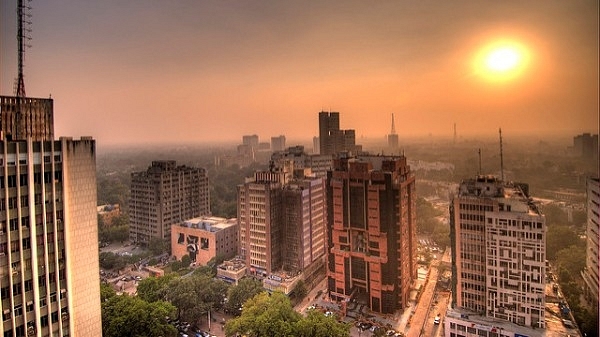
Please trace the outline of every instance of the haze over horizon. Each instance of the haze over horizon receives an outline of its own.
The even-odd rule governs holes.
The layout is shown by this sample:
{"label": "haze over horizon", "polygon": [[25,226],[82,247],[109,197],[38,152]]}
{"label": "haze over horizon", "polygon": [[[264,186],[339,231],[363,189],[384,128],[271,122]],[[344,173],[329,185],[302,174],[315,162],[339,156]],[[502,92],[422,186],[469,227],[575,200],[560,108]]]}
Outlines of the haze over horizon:
{"label": "haze over horizon", "polygon": [[[93,136],[102,144],[240,141],[243,134],[258,134],[262,142],[283,133],[289,139],[308,139],[318,134],[318,111],[340,111],[341,129],[355,129],[358,137],[379,138],[390,132],[391,116],[394,112],[399,138],[430,135],[451,136],[456,122],[459,135],[496,134],[499,126],[508,134],[565,135],[598,131],[598,1],[492,2],[459,1],[455,2],[366,2],[360,1],[286,2],[191,1],[168,2],[116,1],[83,2],[78,1],[32,2],[32,46],[25,54],[25,86],[28,97],[53,97],[56,136]],[[16,4],[11,1],[1,2],[0,95],[13,95],[13,82],[17,75]],[[504,42],[519,50],[518,71],[506,78],[481,67],[482,52]]]}

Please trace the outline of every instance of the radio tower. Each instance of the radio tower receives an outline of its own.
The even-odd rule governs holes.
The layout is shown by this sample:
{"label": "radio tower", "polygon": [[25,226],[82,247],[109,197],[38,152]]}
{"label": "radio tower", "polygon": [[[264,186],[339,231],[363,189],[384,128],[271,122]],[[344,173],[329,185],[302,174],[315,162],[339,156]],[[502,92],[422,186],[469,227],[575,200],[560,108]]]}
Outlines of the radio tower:
{"label": "radio tower", "polygon": [[30,14],[31,7],[26,5],[23,0],[18,0],[17,7],[17,21],[18,29],[17,33],[18,47],[18,75],[15,86],[15,95],[19,98],[23,98],[26,96],[25,89],[23,69],[24,65],[24,56],[26,47],[31,47],[30,45],[25,43],[25,41],[30,41],[31,37],[27,34],[31,33],[31,21],[27,21],[31,18],[31,12]]}
{"label": "radio tower", "polygon": [[392,113],[391,128],[391,132],[387,137],[388,143],[388,147],[393,151],[397,149],[398,147],[399,139],[398,141],[398,136],[395,129],[394,113]]}

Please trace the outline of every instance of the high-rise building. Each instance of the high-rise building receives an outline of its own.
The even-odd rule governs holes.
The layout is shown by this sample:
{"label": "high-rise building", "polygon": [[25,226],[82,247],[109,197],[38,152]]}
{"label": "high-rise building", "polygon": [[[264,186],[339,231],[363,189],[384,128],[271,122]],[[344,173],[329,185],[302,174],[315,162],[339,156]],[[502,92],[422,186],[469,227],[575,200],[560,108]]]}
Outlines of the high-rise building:
{"label": "high-rise building", "polygon": [[[499,334],[501,326],[505,334],[530,334],[530,329],[545,328],[546,226],[544,217],[529,197],[527,185],[502,181],[494,176],[477,176],[476,178],[463,181],[459,186],[459,190],[451,202],[450,211],[452,266],[452,306],[457,312],[449,312],[446,317],[446,336],[453,334],[464,334],[459,328],[477,326],[481,333],[495,332]],[[512,323],[502,327],[501,322]]]}
{"label": "high-rise building", "polygon": [[282,135],[275,137],[271,137],[271,149],[273,152],[286,150],[285,149],[286,147],[286,137],[283,135]]}
{"label": "high-rise building", "polygon": [[340,130],[339,125],[339,112],[329,112],[321,111],[319,114],[319,137],[320,155],[336,155],[341,152],[351,152],[355,154],[362,149],[361,146],[356,145],[355,130],[351,129],[345,130]]}
{"label": "high-rise building", "polygon": [[291,147],[283,151],[275,152],[271,156],[272,165],[279,167],[284,166],[286,162],[293,162],[293,170],[301,170],[310,169],[311,173],[318,177],[326,178],[327,174],[327,171],[331,170],[332,164],[332,157],[329,155],[320,155],[316,154],[310,155],[305,152],[303,146],[299,145],[297,146]]}
{"label": "high-rise building", "polygon": [[171,226],[180,223],[185,220],[210,214],[210,207],[208,177],[205,169],[185,166],[177,166],[175,161],[153,161],[150,167],[145,171],[131,173],[131,193],[129,203],[129,213],[130,227],[129,236],[132,243],[148,244],[152,238],[171,240]]}
{"label": "high-rise building", "polygon": [[575,155],[580,156],[585,159],[598,159],[599,152],[598,141],[598,134],[583,133],[574,137],[573,140]]}
{"label": "high-rise building", "polygon": [[3,318],[0,322],[0,330],[4,336],[23,336],[27,335],[50,336],[100,336],[102,332],[99,281],[98,240],[96,206],[97,196],[96,186],[95,141],[87,136],[77,140],[62,138],[54,141],[53,128],[53,100],[23,97],[2,97],[0,99],[0,115],[2,134],[0,138],[0,270],[0,296]]}
{"label": "high-rise building", "polygon": [[257,149],[259,144],[259,139],[258,135],[254,134],[255,135],[244,135],[242,141],[243,141],[242,144]]}
{"label": "high-rise building", "polygon": [[325,192],[324,179],[313,176],[305,176],[303,170],[294,170],[292,161],[288,161],[280,166],[274,166],[268,171],[255,172],[254,177],[248,178],[244,184],[238,186],[238,215],[240,238],[240,254],[245,260],[251,274],[260,277],[265,277],[280,271],[285,271],[292,275],[306,271],[310,267],[311,272],[319,270],[313,266],[319,263],[324,266],[325,242]]}
{"label": "high-rise building", "polygon": [[600,180],[597,178],[587,178],[587,220],[586,243],[586,266],[583,272],[583,278],[585,282],[584,292],[589,301],[598,305],[600,294],[600,284],[599,280],[600,262],[600,214]]}
{"label": "high-rise building", "polygon": [[328,173],[327,189],[328,211],[328,294],[334,299],[342,301],[353,299],[365,303],[373,311],[383,313],[392,313],[407,306],[411,288],[417,276],[416,251],[416,207],[415,178],[408,165],[404,156],[362,156],[354,158],[342,158],[334,160],[333,170]]}

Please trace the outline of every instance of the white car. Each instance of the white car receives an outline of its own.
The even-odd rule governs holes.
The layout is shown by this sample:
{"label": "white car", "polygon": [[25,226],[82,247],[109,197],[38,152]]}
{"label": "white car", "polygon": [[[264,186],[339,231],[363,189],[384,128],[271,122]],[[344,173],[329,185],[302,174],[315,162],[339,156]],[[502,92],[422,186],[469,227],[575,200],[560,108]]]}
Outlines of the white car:
{"label": "white car", "polygon": [[434,320],[434,324],[440,324],[440,319],[439,315],[435,317]]}

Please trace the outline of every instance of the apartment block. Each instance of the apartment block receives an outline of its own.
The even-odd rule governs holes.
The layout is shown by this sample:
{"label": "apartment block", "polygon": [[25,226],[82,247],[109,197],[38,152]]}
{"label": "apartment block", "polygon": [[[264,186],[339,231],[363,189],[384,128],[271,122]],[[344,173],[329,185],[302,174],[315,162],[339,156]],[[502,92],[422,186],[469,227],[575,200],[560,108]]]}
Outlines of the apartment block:
{"label": "apartment block", "polygon": [[298,145],[299,146],[290,147],[283,151],[274,152],[271,156],[271,161],[272,165],[280,167],[284,166],[286,162],[293,162],[293,170],[303,170],[310,169],[309,173],[318,177],[327,178],[327,171],[331,170],[333,161],[332,160],[332,156],[328,155],[308,154],[304,151],[304,146]]}
{"label": "apartment block", "polygon": [[328,290],[331,298],[341,301],[348,301],[354,299],[367,305],[372,311],[389,314],[407,307],[411,288],[417,276],[416,209],[415,178],[408,165],[404,156],[361,156],[352,158],[342,158],[334,160],[333,170],[328,174],[327,187],[327,198],[328,220],[327,224],[328,242]]}
{"label": "apartment block", "polygon": [[208,177],[205,169],[185,166],[178,166],[175,161],[153,161],[150,167],[145,171],[131,173],[131,193],[129,203],[129,210],[130,228],[129,237],[131,242],[147,245],[152,238],[161,238],[171,241],[171,226],[189,219],[210,214],[210,205]]}

